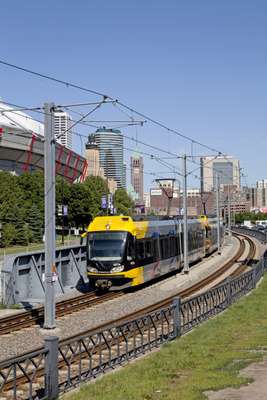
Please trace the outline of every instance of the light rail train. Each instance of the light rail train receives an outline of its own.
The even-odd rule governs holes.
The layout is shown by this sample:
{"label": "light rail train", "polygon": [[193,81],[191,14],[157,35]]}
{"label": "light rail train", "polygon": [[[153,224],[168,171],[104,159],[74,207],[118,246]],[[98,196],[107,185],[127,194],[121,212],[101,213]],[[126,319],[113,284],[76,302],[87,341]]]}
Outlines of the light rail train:
{"label": "light rail train", "polygon": [[[179,219],[153,219],[135,220],[128,216],[100,216],[93,220],[84,236],[87,236],[87,268],[90,285],[103,289],[119,290],[128,287],[137,286],[173,271],[182,269],[183,241],[183,221]],[[212,252],[217,248],[217,223],[215,219],[209,219],[203,216],[198,219],[188,219],[188,258],[190,264],[201,259]]]}

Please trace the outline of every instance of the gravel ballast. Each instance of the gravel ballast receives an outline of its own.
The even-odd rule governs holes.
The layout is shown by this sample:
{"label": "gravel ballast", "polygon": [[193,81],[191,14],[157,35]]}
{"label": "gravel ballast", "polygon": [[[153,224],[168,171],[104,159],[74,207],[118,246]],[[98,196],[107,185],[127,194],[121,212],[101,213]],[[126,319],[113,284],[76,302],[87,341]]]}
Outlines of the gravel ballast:
{"label": "gravel ballast", "polygon": [[34,350],[35,348],[43,346],[44,342],[44,337],[50,335],[57,335],[61,339],[65,339],[69,337],[95,328],[118,318],[126,316],[145,307],[167,298],[172,295],[176,294],[178,290],[187,288],[197,281],[205,277],[229,260],[238,248],[238,241],[233,237],[230,242],[226,242],[221,255],[214,255],[204,260],[190,268],[190,273],[186,275],[180,273],[165,280],[131,293],[127,293],[120,297],[106,302],[93,307],[88,310],[84,310],[62,317],[57,320],[57,328],[54,330],[45,330],[35,326],[18,331],[8,335],[0,336],[0,361]]}

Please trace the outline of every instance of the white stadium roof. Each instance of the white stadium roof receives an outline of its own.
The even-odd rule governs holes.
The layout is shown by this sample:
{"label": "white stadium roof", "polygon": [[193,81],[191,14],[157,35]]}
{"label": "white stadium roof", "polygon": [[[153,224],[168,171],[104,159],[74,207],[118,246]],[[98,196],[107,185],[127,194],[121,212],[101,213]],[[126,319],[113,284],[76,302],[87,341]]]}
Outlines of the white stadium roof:
{"label": "white stadium roof", "polygon": [[0,127],[8,128],[12,128],[18,130],[30,132],[43,136],[44,134],[44,125],[41,123],[35,120],[30,116],[20,111],[8,111],[10,110],[14,110],[14,108],[0,101]]}

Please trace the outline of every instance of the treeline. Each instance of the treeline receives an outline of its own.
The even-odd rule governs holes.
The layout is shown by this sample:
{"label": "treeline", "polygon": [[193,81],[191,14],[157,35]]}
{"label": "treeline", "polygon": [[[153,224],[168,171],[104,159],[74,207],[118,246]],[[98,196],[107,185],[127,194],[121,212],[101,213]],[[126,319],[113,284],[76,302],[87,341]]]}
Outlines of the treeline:
{"label": "treeline", "polygon": [[[44,177],[42,172],[28,173],[18,176],[13,175],[7,172],[0,172],[0,223],[2,224],[0,246],[19,245],[24,245],[42,241],[44,230]],[[82,183],[71,184],[65,181],[63,178],[57,177],[56,182],[56,211],[58,205],[63,204],[68,206],[68,216],[65,222],[66,226],[85,229],[92,218],[103,213],[101,206],[101,196],[108,194],[107,182],[100,177],[96,177],[90,176]],[[132,212],[133,202],[124,189],[118,189],[114,196],[114,205],[118,214],[128,214]],[[57,224],[61,224],[61,217],[57,217]]]}
{"label": "treeline", "polygon": [[242,223],[246,220],[250,220],[251,222],[255,222],[259,220],[267,220],[267,214],[265,213],[258,213],[246,212],[244,213],[239,213],[235,215],[235,222],[238,223]]}

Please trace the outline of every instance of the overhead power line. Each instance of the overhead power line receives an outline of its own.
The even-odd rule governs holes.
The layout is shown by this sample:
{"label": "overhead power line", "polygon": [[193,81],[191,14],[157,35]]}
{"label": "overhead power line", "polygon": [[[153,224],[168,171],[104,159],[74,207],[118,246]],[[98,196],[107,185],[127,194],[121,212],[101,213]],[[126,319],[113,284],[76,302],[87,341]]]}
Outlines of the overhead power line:
{"label": "overhead power line", "polygon": [[22,67],[5,61],[4,60],[0,60],[0,64],[5,65],[12,68],[23,71],[30,74],[46,79],[65,85],[67,87],[72,87],[92,94],[101,96],[102,97],[110,98],[110,97],[104,94],[94,90],[82,87],[82,86],[71,83],[51,76],[34,71],[27,68]]}
{"label": "overhead power line", "polygon": [[154,119],[147,116],[143,113],[123,103],[123,102],[108,95],[73,83],[71,82],[56,78],[55,77],[40,73],[27,68],[22,67],[8,62],[0,59],[0,64],[4,65],[11,68],[22,71],[29,74],[61,84],[67,87],[71,87],[85,92],[103,97],[110,100],[131,112],[136,114],[142,117],[156,125],[166,130],[170,133],[172,133],[186,140],[191,142],[191,144],[196,144],[200,146],[209,150],[210,151],[218,153],[220,155],[222,152],[212,147],[194,139],[182,133],[177,130],[170,128],[166,125]]}

